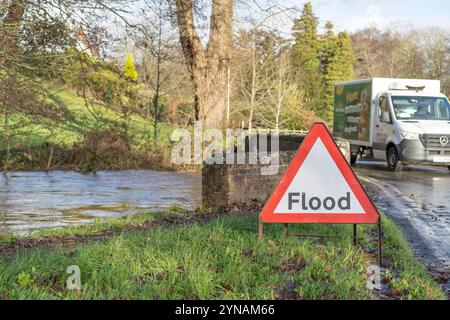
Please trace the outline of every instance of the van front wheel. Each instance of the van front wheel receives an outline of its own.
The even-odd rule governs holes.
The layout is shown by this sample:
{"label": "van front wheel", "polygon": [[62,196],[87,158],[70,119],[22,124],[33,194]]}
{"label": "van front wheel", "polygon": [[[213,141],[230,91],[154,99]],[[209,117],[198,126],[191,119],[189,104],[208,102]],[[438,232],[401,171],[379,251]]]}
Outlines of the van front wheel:
{"label": "van front wheel", "polygon": [[399,159],[398,153],[395,147],[394,146],[390,146],[387,152],[387,164],[390,171],[394,171],[396,172],[401,171],[403,170],[403,166]]}
{"label": "van front wheel", "polygon": [[[350,159],[350,163],[351,165],[355,165],[357,161],[358,155],[359,154],[351,153]],[[449,169],[450,171],[450,167],[449,165]]]}

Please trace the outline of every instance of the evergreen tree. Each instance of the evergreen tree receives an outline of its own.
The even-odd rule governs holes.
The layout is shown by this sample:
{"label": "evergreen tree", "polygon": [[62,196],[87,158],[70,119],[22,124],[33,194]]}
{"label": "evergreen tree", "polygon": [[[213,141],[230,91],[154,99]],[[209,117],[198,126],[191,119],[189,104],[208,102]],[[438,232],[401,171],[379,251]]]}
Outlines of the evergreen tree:
{"label": "evergreen tree", "polygon": [[333,30],[333,24],[328,21],[325,25],[325,31],[322,35],[318,36],[318,18],[314,15],[311,3],[306,3],[302,11],[300,18],[294,21],[292,33],[295,42],[292,48],[292,63],[298,74],[298,80],[302,88],[305,92],[305,96],[310,109],[314,111],[318,116],[327,121],[331,122],[334,110],[333,104],[334,96],[334,83],[342,81],[351,80],[353,77],[353,64],[355,60],[350,42],[350,38],[348,34],[344,32],[336,35]]}
{"label": "evergreen tree", "polygon": [[138,74],[136,70],[133,62],[133,58],[131,54],[129,52],[126,57],[126,58],[124,66],[124,73],[126,77],[134,81],[136,81],[138,77]]}
{"label": "evergreen tree", "polygon": [[334,27],[331,21],[327,21],[325,25],[325,32],[320,38],[319,58],[320,64],[320,72],[322,73],[325,71],[326,67],[330,62],[330,60],[335,54],[337,49],[336,48],[337,44],[336,37],[333,30]]}
{"label": "evergreen tree", "polygon": [[300,18],[294,20],[294,24],[292,30],[292,34],[296,43],[293,48],[293,64],[299,67],[306,69],[311,72],[317,72],[317,68],[319,67],[319,63],[317,53],[319,46],[319,41],[317,32],[318,26],[318,18],[314,15],[312,5],[311,3],[306,3],[302,11]]}
{"label": "evergreen tree", "polygon": [[322,85],[324,97],[323,96],[324,107],[318,115],[330,122],[333,120],[334,105],[334,84],[337,82],[347,81],[353,79],[353,64],[355,60],[350,41],[350,37],[345,31],[335,35],[332,29],[333,27],[331,23],[327,23],[326,27],[326,31],[322,37],[321,42],[320,57],[322,76]]}
{"label": "evergreen tree", "polygon": [[305,4],[299,19],[294,20],[294,24],[292,30],[292,35],[295,42],[292,48],[292,64],[297,75],[299,85],[305,93],[305,99],[310,109],[319,114],[322,107],[320,89],[321,83],[319,71],[320,64],[319,57],[318,19],[313,12],[312,4],[308,2]]}
{"label": "evergreen tree", "polygon": [[326,37],[330,37],[334,36],[334,34],[333,30],[334,26],[332,22],[331,21],[327,21],[325,25],[325,32],[324,36]]}

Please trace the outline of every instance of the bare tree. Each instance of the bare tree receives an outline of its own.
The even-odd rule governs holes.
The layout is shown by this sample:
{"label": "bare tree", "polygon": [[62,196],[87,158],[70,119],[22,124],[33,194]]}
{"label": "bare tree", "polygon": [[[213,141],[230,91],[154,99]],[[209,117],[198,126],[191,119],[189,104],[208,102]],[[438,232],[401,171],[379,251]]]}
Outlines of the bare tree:
{"label": "bare tree", "polygon": [[227,74],[231,56],[232,46],[232,30],[233,0],[213,0],[211,11],[209,39],[206,48],[204,48],[196,28],[194,21],[193,4],[193,0],[176,0],[176,13],[180,36],[181,45],[190,71],[194,87],[195,105],[198,115],[200,119],[206,127],[217,128],[223,128],[227,103]]}
{"label": "bare tree", "polygon": [[442,87],[447,93],[450,88],[450,56],[449,52],[450,44],[450,33],[448,30],[437,28],[430,28],[421,31],[422,36],[420,43],[424,57],[425,65],[425,73],[427,77],[441,80]]}
{"label": "bare tree", "polygon": [[27,0],[19,0],[9,3],[7,3],[4,9],[6,12],[3,19],[1,21],[0,38],[1,36],[0,47],[0,65],[2,65],[14,56],[14,51],[17,50],[20,29],[20,25],[26,10],[27,4]]}
{"label": "bare tree", "polygon": [[450,34],[446,29],[435,28],[419,29],[411,28],[407,30],[396,31],[397,27],[393,24],[389,31],[381,31],[375,28],[369,28],[352,34],[352,44],[356,58],[355,69],[357,77],[393,77],[416,78],[431,78],[441,80],[443,90],[448,93],[450,89],[450,55],[448,54],[450,45]]}
{"label": "bare tree", "polygon": [[[70,0],[6,0],[0,2],[0,116],[2,116],[3,131],[6,153],[3,169],[5,174],[9,167],[10,149],[14,132],[28,124],[40,121],[43,126],[54,126],[54,119],[59,118],[57,104],[50,105],[51,95],[45,82],[51,79],[62,79],[64,72],[72,71],[72,67],[68,61],[84,54],[77,49],[76,27],[82,25],[84,30],[89,31],[94,27],[87,22],[96,15],[111,14],[120,15],[121,9],[117,5],[123,1],[101,0],[76,1]],[[51,165],[52,152],[50,152],[48,166]],[[48,118],[52,121],[43,121]]]}
{"label": "bare tree", "polygon": [[151,106],[151,112],[153,115],[153,138],[155,144],[157,142],[158,134],[158,123],[160,120],[160,107],[161,99],[165,94],[163,90],[170,78],[170,74],[168,71],[168,65],[174,58],[174,53],[177,53],[173,28],[167,22],[170,15],[170,9],[167,0],[153,0],[145,2],[146,6],[143,10],[144,18],[146,22],[136,28],[137,49],[142,56],[142,61],[141,68],[143,72],[143,80],[144,84],[150,86],[152,91]]}
{"label": "bare tree", "polygon": [[155,54],[156,62],[156,79],[155,83],[154,94],[152,102],[153,106],[154,122],[154,143],[158,142],[157,141],[157,135],[158,113],[158,106],[160,97],[161,83],[161,72],[162,50],[162,37],[163,29],[162,24],[163,18],[163,8],[162,3],[160,0],[156,15],[158,20],[157,27],[157,38],[156,42],[157,42]]}
{"label": "bare tree", "polygon": [[[248,102],[248,129],[250,133],[253,128],[255,110],[260,100],[264,100],[264,87],[268,81],[267,72],[268,63],[270,63],[272,59],[266,57],[267,52],[261,52],[261,44],[264,40],[258,40],[258,33],[255,29],[249,32],[241,31],[238,44],[239,46],[236,53],[237,59],[241,64],[239,67],[239,90]],[[263,34],[263,39],[265,34]]]}
{"label": "bare tree", "polygon": [[265,88],[267,97],[265,106],[260,109],[258,114],[259,122],[263,127],[273,129],[278,133],[281,128],[286,122],[290,121],[292,116],[296,117],[301,110],[302,104],[305,98],[302,94],[294,80],[289,60],[290,56],[290,52],[287,47],[279,49],[281,52],[272,60],[272,64],[268,74],[269,80]]}

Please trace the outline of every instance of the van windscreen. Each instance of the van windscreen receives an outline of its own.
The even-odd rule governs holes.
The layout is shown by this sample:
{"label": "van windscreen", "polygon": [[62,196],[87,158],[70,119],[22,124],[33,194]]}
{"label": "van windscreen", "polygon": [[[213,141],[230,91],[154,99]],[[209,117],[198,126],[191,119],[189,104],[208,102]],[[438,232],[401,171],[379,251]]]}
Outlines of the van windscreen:
{"label": "van windscreen", "polygon": [[447,99],[441,97],[399,96],[392,96],[392,101],[396,118],[399,120],[444,120],[446,121],[450,120],[450,105]]}

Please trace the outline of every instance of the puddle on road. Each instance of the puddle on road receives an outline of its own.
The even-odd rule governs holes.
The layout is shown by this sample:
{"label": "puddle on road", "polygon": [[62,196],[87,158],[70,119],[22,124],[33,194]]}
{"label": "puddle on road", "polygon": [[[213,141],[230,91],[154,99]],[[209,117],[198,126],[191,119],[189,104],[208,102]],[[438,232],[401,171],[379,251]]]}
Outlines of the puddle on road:
{"label": "puddle on road", "polygon": [[374,179],[387,190],[393,193],[400,193],[406,198],[405,205],[414,208],[420,208],[420,212],[431,216],[447,225],[450,225],[450,171],[445,168],[416,166],[408,166],[406,170],[402,172],[394,173],[388,171],[384,164],[364,162],[356,167],[356,172],[362,176]]}

